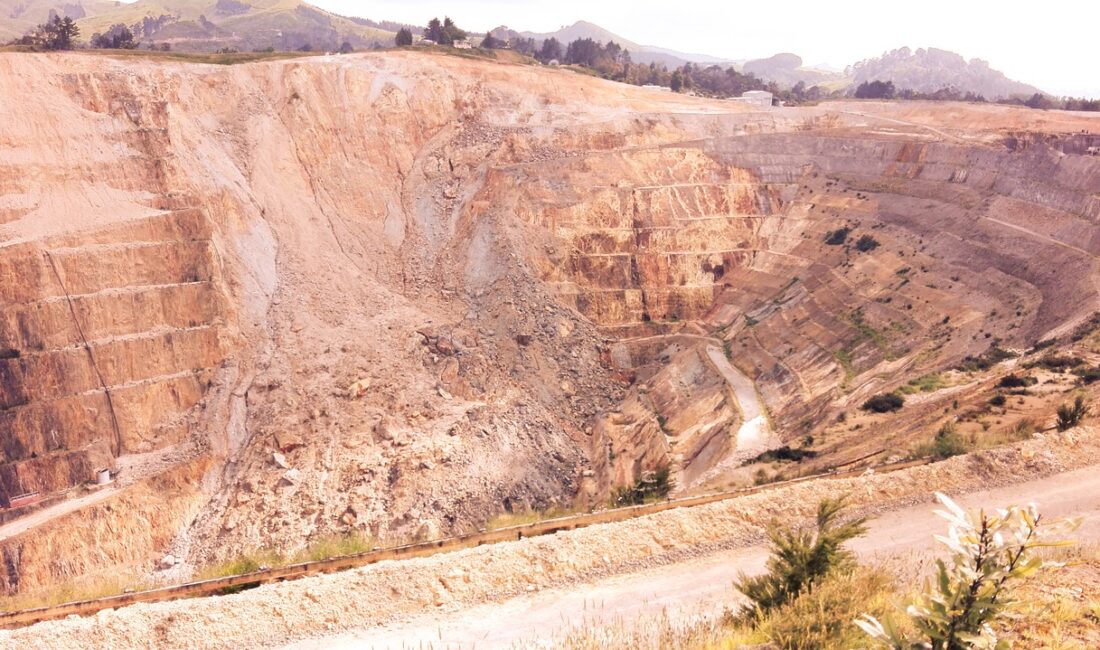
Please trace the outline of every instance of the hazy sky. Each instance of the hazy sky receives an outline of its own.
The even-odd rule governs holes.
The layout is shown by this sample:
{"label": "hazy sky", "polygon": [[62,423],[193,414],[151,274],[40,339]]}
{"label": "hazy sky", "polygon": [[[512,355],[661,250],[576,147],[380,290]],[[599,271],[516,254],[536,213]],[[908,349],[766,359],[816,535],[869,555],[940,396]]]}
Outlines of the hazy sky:
{"label": "hazy sky", "polygon": [[987,60],[1011,78],[1035,85],[1051,93],[1100,97],[1100,0],[918,0],[902,3],[885,0],[757,0],[750,2],[727,0],[312,0],[313,4],[341,14],[422,24],[435,15],[450,15],[461,27],[480,32],[503,24],[521,31],[552,31],[581,19],[590,21],[635,42],[733,59],[759,58],[786,51],[801,55],[807,65],[827,63],[840,68],[898,47],[936,47]]}

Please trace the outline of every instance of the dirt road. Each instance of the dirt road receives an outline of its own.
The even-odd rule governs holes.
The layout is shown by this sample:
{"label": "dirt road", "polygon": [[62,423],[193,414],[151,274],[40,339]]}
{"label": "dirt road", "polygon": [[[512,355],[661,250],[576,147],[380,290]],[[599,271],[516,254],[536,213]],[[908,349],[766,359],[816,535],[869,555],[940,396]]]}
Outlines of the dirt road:
{"label": "dirt road", "polygon": [[115,487],[108,487],[81,497],[70,499],[19,518],[0,527],[0,542],[14,537],[42,524],[80,509],[107,499],[119,490]]}
{"label": "dirt road", "polygon": [[[737,434],[735,459],[737,463],[781,444],[771,429],[764,406],[761,402],[753,382],[730,363],[722,350],[708,345],[706,352],[708,357],[718,371],[722,375],[737,401],[742,414],[743,420]],[[733,464],[729,460],[726,464]]]}
{"label": "dirt road", "polygon": [[[718,611],[738,600],[732,585],[740,570],[750,573],[762,571],[767,552],[758,546],[715,554],[673,565],[608,579],[567,590],[549,590],[497,604],[481,605],[447,617],[427,616],[398,625],[287,645],[284,650],[429,648],[455,650],[519,647],[553,647],[553,639],[578,626],[606,624],[665,613],[674,617]],[[1075,536],[1084,542],[1100,542],[1100,466],[1090,467],[1035,481],[958,497],[960,502],[971,507],[995,507],[1034,500],[1046,517],[1084,516],[1086,520]],[[935,505],[931,503],[887,513],[873,520],[868,534],[851,545],[864,560],[872,560],[933,548],[932,534],[946,530],[946,524],[933,513]]]}

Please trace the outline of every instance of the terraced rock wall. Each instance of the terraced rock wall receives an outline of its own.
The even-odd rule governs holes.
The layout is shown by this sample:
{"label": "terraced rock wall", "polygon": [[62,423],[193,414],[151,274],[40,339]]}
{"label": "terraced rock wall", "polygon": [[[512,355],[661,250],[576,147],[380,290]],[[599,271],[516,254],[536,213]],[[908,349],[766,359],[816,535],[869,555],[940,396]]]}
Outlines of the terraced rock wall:
{"label": "terraced rock wall", "polygon": [[0,427],[4,431],[0,469],[0,498],[7,499],[30,492],[49,494],[91,481],[97,468],[116,467],[115,459],[124,455],[150,452],[182,442],[191,434],[186,414],[201,400],[214,368],[224,359],[223,332],[226,316],[224,298],[219,289],[218,263],[206,218],[197,210],[168,213],[77,237],[63,236],[0,248],[0,299],[5,303],[0,326]]}

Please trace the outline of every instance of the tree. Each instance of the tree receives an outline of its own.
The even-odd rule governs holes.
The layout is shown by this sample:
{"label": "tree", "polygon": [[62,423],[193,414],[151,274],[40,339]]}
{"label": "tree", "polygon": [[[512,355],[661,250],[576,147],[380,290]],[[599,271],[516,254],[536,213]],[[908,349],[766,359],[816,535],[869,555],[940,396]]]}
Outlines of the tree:
{"label": "tree", "polygon": [[935,579],[925,584],[923,591],[906,610],[919,638],[910,638],[898,631],[890,621],[882,622],[866,614],[855,622],[881,647],[897,650],[925,649],[936,650],[961,650],[1006,648],[1008,644],[998,640],[992,624],[1014,606],[1009,589],[1013,584],[1042,570],[1059,566],[1035,554],[1036,549],[1070,545],[1069,541],[1049,539],[1053,535],[1064,535],[1076,528],[1078,520],[1067,520],[1040,528],[1042,518],[1034,505],[1023,508],[1015,506],[993,512],[968,513],[943,494],[936,495],[947,510],[936,512],[950,523],[949,535],[935,537],[951,551],[949,563],[938,559]]}
{"label": "tree", "polygon": [[440,44],[452,46],[455,41],[462,40],[467,38],[467,32],[457,27],[453,20],[446,16],[440,34]]}
{"label": "tree", "polygon": [[548,63],[553,60],[562,60],[563,54],[561,43],[555,38],[552,37],[543,42],[541,49],[537,58],[544,63]]}
{"label": "tree", "polygon": [[130,28],[123,24],[115,24],[104,34],[95,33],[90,41],[93,48],[106,49],[134,49],[137,45],[134,39],[133,33]]}
{"label": "tree", "polygon": [[1036,93],[1031,97],[1025,101],[1025,105],[1031,108],[1041,109],[1046,110],[1054,107],[1054,103],[1047,97],[1040,93]]}
{"label": "tree", "polygon": [[45,23],[39,25],[21,41],[45,50],[69,50],[73,48],[75,40],[79,35],[79,29],[71,18],[67,16],[63,18],[55,14]]}
{"label": "tree", "polygon": [[842,524],[837,523],[845,504],[843,499],[824,499],[818,505],[815,532],[802,531],[772,525],[767,532],[772,548],[765,574],[754,577],[740,576],[736,587],[751,601],[743,613],[750,615],[761,615],[782,606],[802,594],[811,591],[815,583],[835,571],[851,567],[854,563],[854,553],[842,547],[844,543],[866,532],[865,519],[861,518]]}
{"label": "tree", "polygon": [[487,49],[498,49],[504,45],[503,41],[496,38],[490,33],[483,38],[480,47]]}
{"label": "tree", "polygon": [[344,41],[341,45],[339,49],[339,54],[349,54],[354,52],[354,47],[348,41]]}
{"label": "tree", "polygon": [[[409,46],[413,44],[413,36],[411,31],[407,28],[402,28],[397,31],[395,38],[395,42],[396,46]],[[429,38],[426,33],[430,30],[425,31],[426,36],[424,37]]]}
{"label": "tree", "polygon": [[861,83],[856,89],[855,94],[855,98],[880,99],[893,99],[896,94],[896,90],[892,81],[882,81],[876,80],[874,81]]}
{"label": "tree", "polygon": [[681,70],[677,69],[672,74],[670,82],[670,89],[674,92],[680,92],[684,86],[684,77]]}
{"label": "tree", "polygon": [[438,18],[432,18],[429,22],[427,27],[424,31],[424,37],[436,43],[442,43],[442,25]]}

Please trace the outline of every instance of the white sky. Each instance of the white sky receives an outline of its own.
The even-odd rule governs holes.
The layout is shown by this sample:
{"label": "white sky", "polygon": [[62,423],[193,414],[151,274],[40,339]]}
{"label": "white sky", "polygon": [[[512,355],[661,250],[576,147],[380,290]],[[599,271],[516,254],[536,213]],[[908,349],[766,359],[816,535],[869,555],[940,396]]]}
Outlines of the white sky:
{"label": "white sky", "polygon": [[914,0],[904,3],[876,0],[655,0],[311,0],[315,5],[341,14],[424,25],[432,16],[450,15],[461,27],[481,32],[503,24],[520,31],[548,32],[580,20],[588,20],[634,42],[732,59],[762,58],[780,52],[794,52],[808,65],[827,63],[839,68],[899,47],[938,47],[985,60],[1011,78],[1031,84],[1055,94],[1100,97],[1100,0]]}

